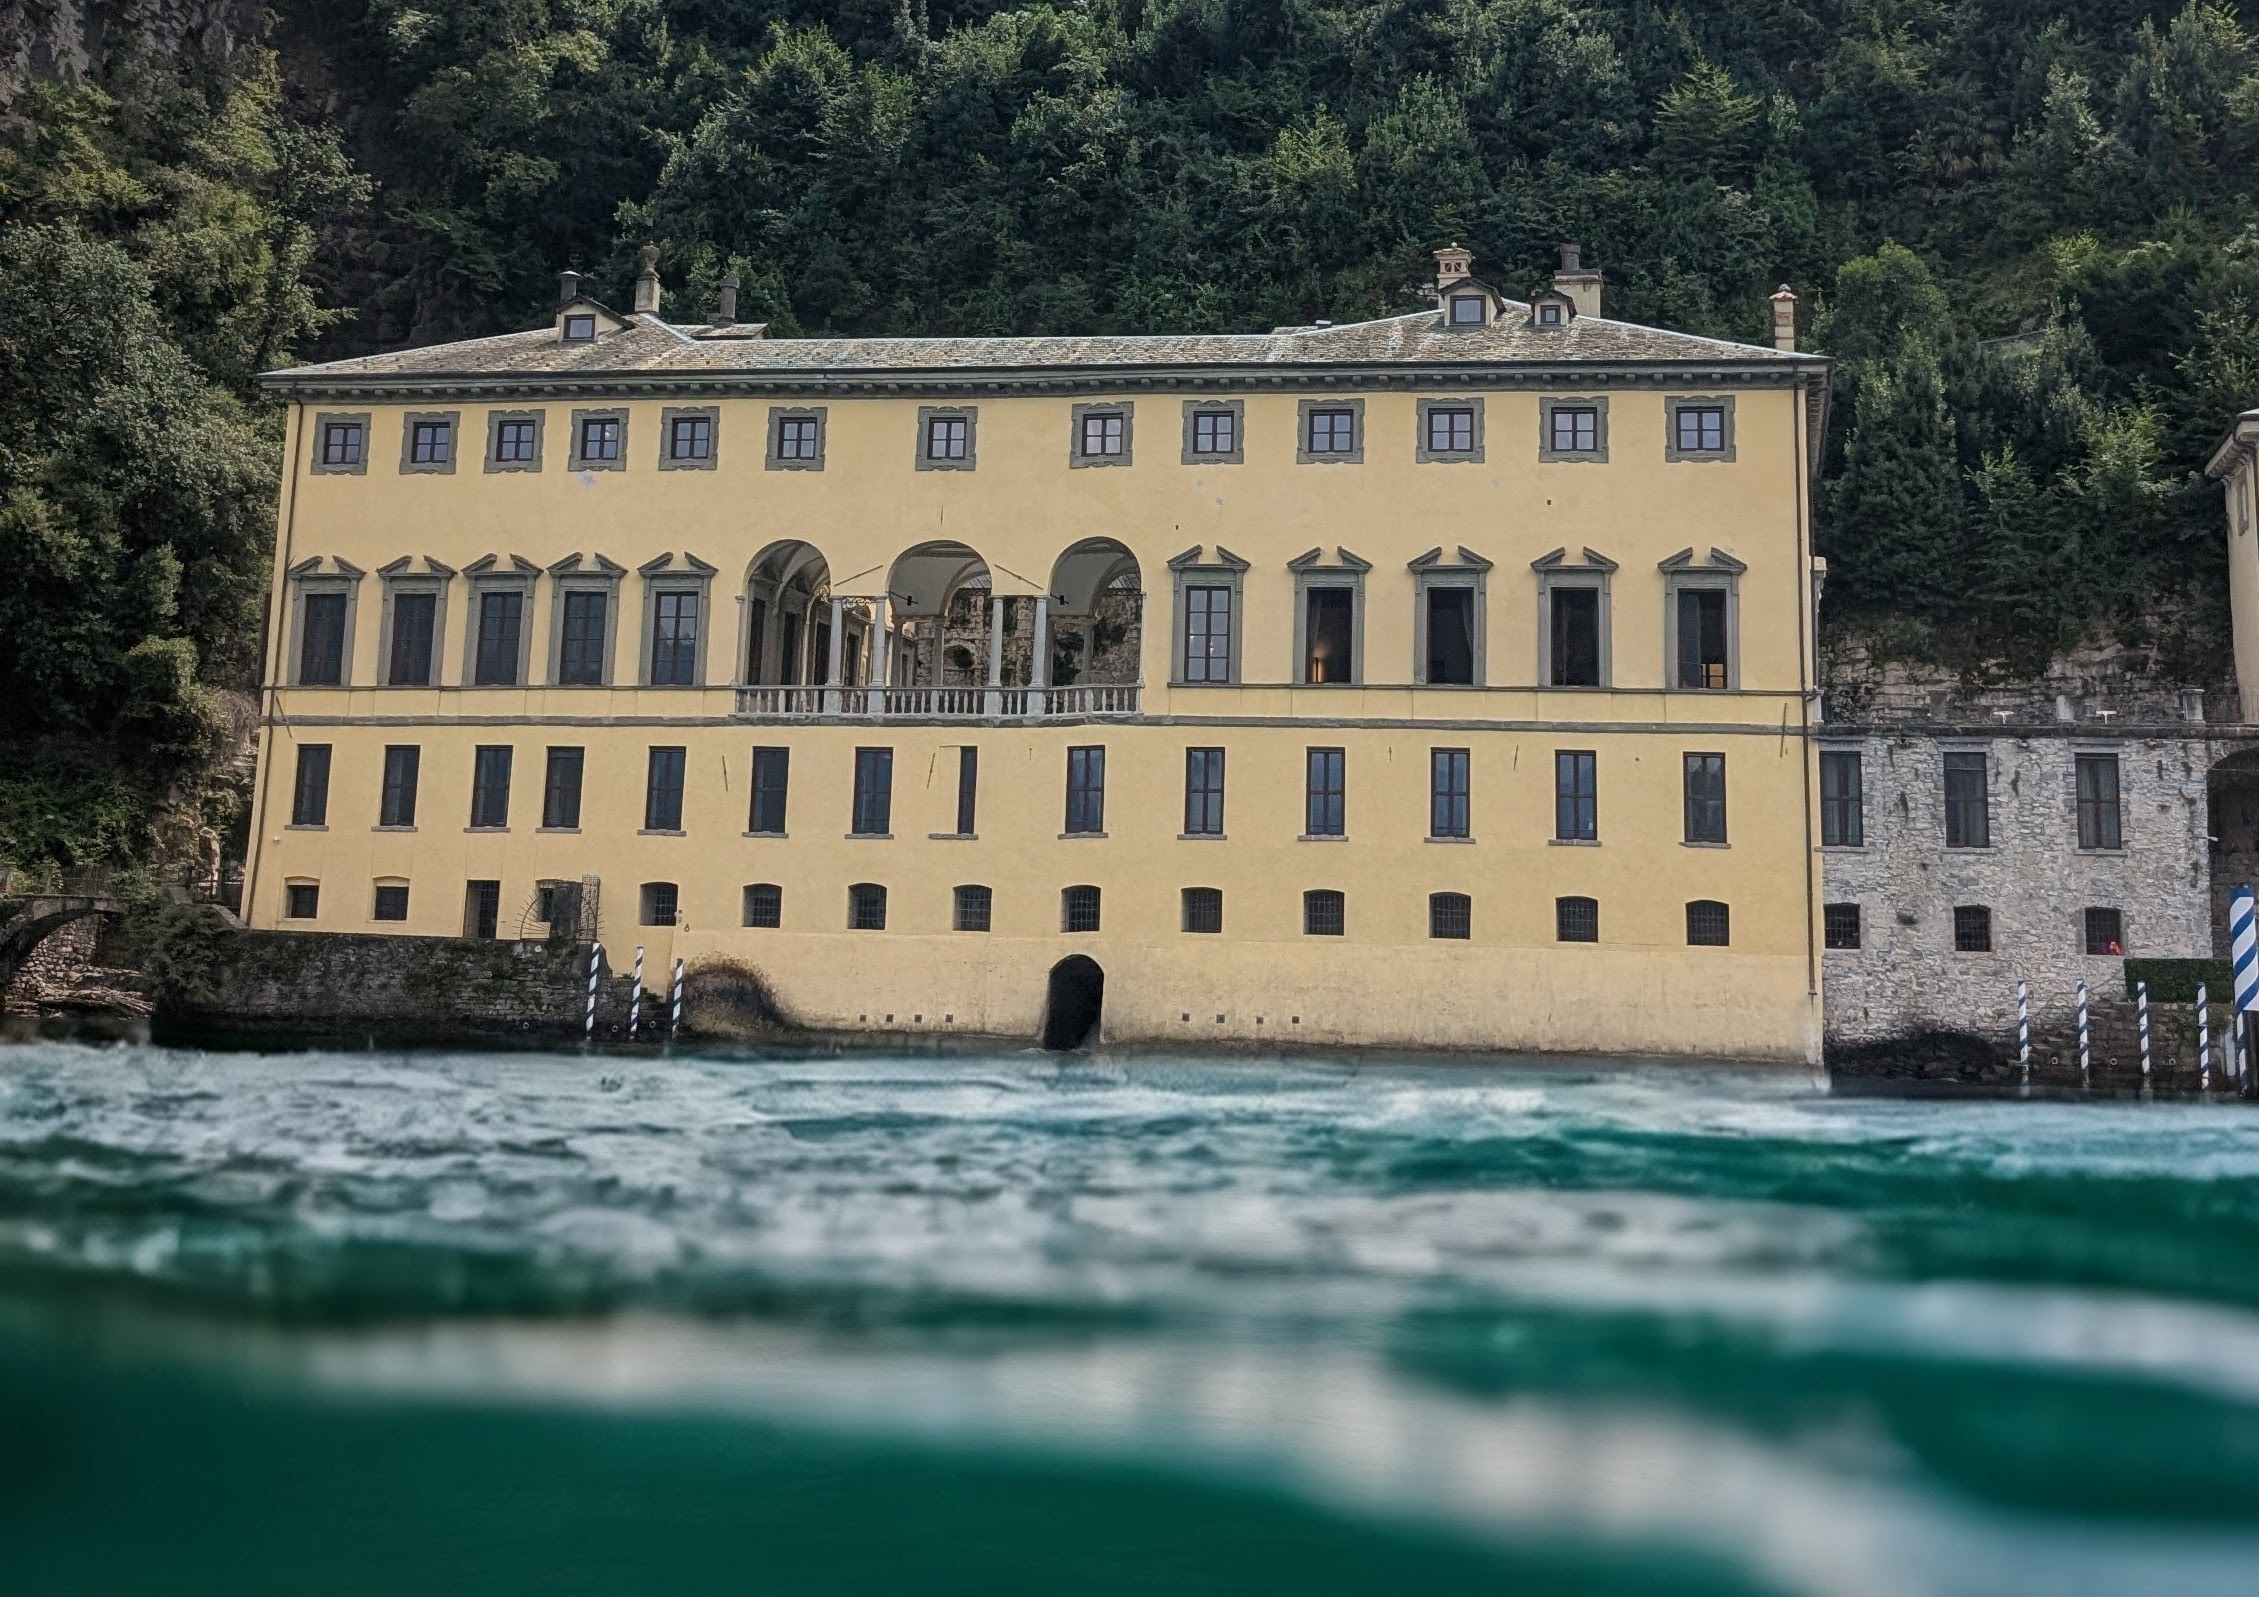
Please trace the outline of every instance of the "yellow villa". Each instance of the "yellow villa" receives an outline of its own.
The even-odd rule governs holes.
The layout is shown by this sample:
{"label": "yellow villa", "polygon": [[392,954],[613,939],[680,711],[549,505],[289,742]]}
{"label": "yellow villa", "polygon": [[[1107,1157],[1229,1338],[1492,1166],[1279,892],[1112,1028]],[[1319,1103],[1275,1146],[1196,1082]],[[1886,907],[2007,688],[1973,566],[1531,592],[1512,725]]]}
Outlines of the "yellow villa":
{"label": "yellow villa", "polygon": [[567,278],[554,319],[534,331],[270,373],[290,412],[246,917],[261,929],[541,938],[554,918],[604,942],[614,962],[731,959],[757,970],[790,1020],[816,1029],[1084,1041],[1595,1051],[1816,1059],[1821,1036],[1814,814],[1812,477],[1826,412],[1828,362],[1795,352],[1793,297],[1777,294],[1772,346],[1721,342],[1605,319],[1599,279],[1568,246],[1553,282],[1520,301],[1478,280],[1465,250],[1439,250],[1434,308],[1373,322],[1187,336],[783,340],[733,318],[667,323],[651,251],[630,313],[607,309]]}

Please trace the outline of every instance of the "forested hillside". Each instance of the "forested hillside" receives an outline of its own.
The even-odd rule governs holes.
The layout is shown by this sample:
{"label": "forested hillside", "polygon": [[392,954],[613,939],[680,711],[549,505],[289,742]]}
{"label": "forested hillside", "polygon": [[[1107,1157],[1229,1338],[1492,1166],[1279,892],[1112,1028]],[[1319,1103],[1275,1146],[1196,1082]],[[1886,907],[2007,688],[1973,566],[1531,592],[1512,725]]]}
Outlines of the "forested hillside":
{"label": "forested hillside", "polygon": [[673,314],[703,316],[725,271],[745,279],[740,311],[790,333],[1232,329],[1402,310],[1436,243],[1462,241],[1509,290],[1537,283],[1566,238],[1608,273],[1610,314],[1736,338],[1763,336],[1766,293],[1785,280],[1802,294],[1814,343],[1842,362],[1821,518],[1829,637],[1983,676],[2034,672],[2082,637],[2113,636],[2161,675],[2207,683],[2225,671],[2218,501],[2198,475],[2207,446],[2259,393],[2259,51],[2246,18],[2225,6],[1890,0],[1095,0],[1082,4],[875,0],[286,0],[263,35],[242,0],[205,0],[209,26],[138,52],[131,6],[84,62],[0,39],[20,66],[0,175],[0,737],[42,752],[0,775],[0,854],[131,853],[154,796],[212,740],[204,688],[252,680],[274,427],[246,381],[256,366],[524,326],[571,265],[623,300],[636,246],[659,243]]}

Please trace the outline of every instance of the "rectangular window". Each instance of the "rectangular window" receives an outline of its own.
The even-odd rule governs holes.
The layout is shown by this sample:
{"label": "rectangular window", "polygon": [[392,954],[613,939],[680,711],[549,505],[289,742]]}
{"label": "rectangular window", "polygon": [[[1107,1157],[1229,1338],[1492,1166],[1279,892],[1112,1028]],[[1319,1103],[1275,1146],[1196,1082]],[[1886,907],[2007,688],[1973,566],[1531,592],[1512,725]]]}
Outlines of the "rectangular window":
{"label": "rectangular window", "polygon": [[1105,752],[1104,746],[1087,746],[1068,749],[1068,766],[1065,831],[1070,834],[1098,834],[1104,831]]}
{"label": "rectangular window", "polygon": [[1730,911],[1726,904],[1717,901],[1699,900],[1686,904],[1687,941],[1690,946],[1730,946]]}
{"label": "rectangular window", "polygon": [[747,927],[775,929],[781,927],[781,885],[764,883],[747,885],[742,892],[742,924]]}
{"label": "rectangular window", "polygon": [[284,916],[293,919],[314,919],[318,917],[319,884],[288,884],[286,888]]}
{"label": "rectangular window", "polygon": [[1430,836],[1437,838],[1467,838],[1470,834],[1470,751],[1463,749],[1431,749],[1431,795]]}
{"label": "rectangular window", "polygon": [[1725,758],[1723,754],[1686,754],[1684,761],[1685,842],[1722,844],[1727,841]]}
{"label": "rectangular window", "polygon": [[849,930],[884,930],[886,925],[887,903],[887,889],[881,884],[859,883],[849,886]]}
{"label": "rectangular window", "polygon": [[1346,683],[1352,681],[1355,591],[1347,586],[1310,587],[1305,594],[1306,616],[1304,681],[1308,683]]}
{"label": "rectangular window", "polygon": [[507,826],[513,755],[512,747],[505,746],[479,746],[474,753],[474,781],[470,825],[474,828],[503,828]]}
{"label": "rectangular window", "polygon": [[1224,832],[1224,785],[1225,751],[1221,748],[1190,748],[1186,755],[1184,832],[1191,836],[1221,836]]}
{"label": "rectangular window", "polygon": [[1725,446],[1725,410],[1718,406],[1679,406],[1675,413],[1676,449],[1680,454],[1723,453]]}
{"label": "rectangular window", "polygon": [[679,416],[672,419],[669,434],[669,458],[678,461],[702,461],[711,459],[713,454],[713,418],[706,416]]}
{"label": "rectangular window", "polygon": [[518,681],[524,595],[517,591],[488,591],[480,594],[474,666],[474,685],[515,685]]}
{"label": "rectangular window", "polygon": [[812,416],[788,416],[778,417],[776,451],[778,459],[812,461],[820,458],[819,420]]}
{"label": "rectangular window", "polygon": [[452,458],[452,423],[444,420],[423,420],[412,423],[409,441],[409,460],[412,465],[431,466],[448,464]]}
{"label": "rectangular window", "polygon": [[1483,324],[1485,305],[1483,300],[1479,295],[1462,294],[1453,296],[1450,301],[1450,323],[1455,326],[1478,326]]}
{"label": "rectangular window", "polygon": [[642,883],[639,892],[639,923],[646,926],[673,926],[679,919],[679,884],[668,882]]}
{"label": "rectangular window", "polygon": [[1304,933],[1311,936],[1342,936],[1345,932],[1345,897],[1338,890],[1311,890],[1304,893]]}
{"label": "rectangular window", "polygon": [[586,417],[580,421],[579,458],[585,462],[618,462],[621,452],[623,424],[617,417]]}
{"label": "rectangular window", "polygon": [[987,885],[961,885],[954,889],[953,928],[961,932],[988,933],[992,928],[993,892]]}
{"label": "rectangular window", "polygon": [[697,655],[699,594],[687,591],[657,593],[654,598],[654,625],[650,681],[655,685],[693,685],[697,679]]}
{"label": "rectangular window", "polygon": [[372,919],[381,922],[405,922],[408,917],[409,891],[408,886],[393,884],[375,886]]}
{"label": "rectangular window", "polygon": [[1426,682],[1430,684],[1471,685],[1475,682],[1475,590],[1468,587],[1436,587],[1426,589]]}
{"label": "rectangular window", "polygon": [[978,750],[975,746],[960,746],[956,814],[956,831],[959,836],[972,836],[977,832]]}
{"label": "rectangular window", "polygon": [[1989,847],[1989,825],[1987,756],[1980,751],[1948,752],[1943,758],[1946,846],[1954,848],[1980,848]]}
{"label": "rectangular window", "polygon": [[299,745],[292,810],[292,826],[325,826],[331,765],[332,747],[326,744]]}
{"label": "rectangular window", "polygon": [[1823,911],[1823,941],[1826,948],[1832,950],[1859,950],[1862,945],[1862,927],[1861,906],[1856,903],[1835,903],[1825,905]]}
{"label": "rectangular window", "polygon": [[1820,756],[1821,823],[1823,845],[1845,847],[1863,847],[1863,773],[1861,753],[1854,751],[1823,751]]}
{"label": "rectangular window", "polygon": [[563,340],[567,342],[593,342],[596,337],[596,317],[589,313],[576,313],[563,317]]}
{"label": "rectangular window", "polygon": [[1226,682],[1230,680],[1232,612],[1232,589],[1227,586],[1194,586],[1185,588],[1184,673],[1187,682]]}
{"label": "rectangular window", "polygon": [[466,887],[464,935],[472,939],[493,940],[498,936],[501,892],[501,883],[497,880],[468,880]]}
{"label": "rectangular window", "polygon": [[582,747],[550,747],[547,751],[544,785],[542,828],[552,830],[570,830],[579,828],[585,755]]}
{"label": "rectangular window", "polygon": [[964,461],[969,455],[970,419],[962,416],[935,416],[928,418],[925,442],[927,459],[935,461]]}
{"label": "rectangular window", "polygon": [[1598,900],[1580,896],[1564,896],[1556,899],[1556,937],[1559,942],[1598,943]]}
{"label": "rectangular window", "polygon": [[500,464],[522,464],[534,462],[538,457],[538,424],[530,419],[502,420],[494,426],[495,461]]}
{"label": "rectangular window", "polygon": [[1080,453],[1087,458],[1102,458],[1119,457],[1124,453],[1126,417],[1119,413],[1091,413],[1081,417]]}
{"label": "rectangular window", "polygon": [[1588,407],[1556,406],[1549,411],[1550,435],[1550,451],[1557,454],[1578,453],[1598,453],[1599,413],[1597,409]]}
{"label": "rectangular window", "polygon": [[1181,892],[1181,927],[1185,933],[1220,934],[1222,930],[1223,896],[1221,889],[1202,887],[1186,887]]}
{"label": "rectangular window", "polygon": [[2075,761],[2078,846],[2082,849],[2116,850],[2122,846],[2119,758],[2114,754],[2078,754]]}
{"label": "rectangular window", "polygon": [[344,593],[307,593],[302,600],[301,652],[297,682],[309,686],[341,686],[344,662],[344,639],[347,597]]}
{"label": "rectangular window", "polygon": [[1601,685],[1600,590],[1595,587],[1557,587],[1550,589],[1550,685],[1561,687],[1595,687]]}
{"label": "rectangular window", "polygon": [[1069,933],[1090,933],[1099,931],[1101,926],[1101,889],[1094,885],[1079,885],[1066,888],[1062,891],[1061,931]]}
{"label": "rectangular window", "polygon": [[1313,455],[1349,454],[1356,452],[1356,412],[1351,409],[1331,409],[1313,408],[1307,414],[1307,435],[1306,453]]}
{"label": "rectangular window", "polygon": [[1726,591],[1718,588],[1680,588],[1677,594],[1677,685],[1683,689],[1722,690],[1729,686]]}
{"label": "rectangular window", "polygon": [[751,833],[781,836],[787,833],[787,807],[789,784],[790,750],[783,747],[756,747],[752,752],[751,802],[748,829]]}
{"label": "rectangular window", "polygon": [[1447,892],[1431,894],[1429,900],[1430,939],[1471,939],[1471,900],[1468,895]]}
{"label": "rectangular window", "polygon": [[431,683],[436,626],[437,594],[429,592],[402,592],[394,594],[390,657],[388,663],[388,683],[400,686],[427,686]]}
{"label": "rectangular window", "polygon": [[420,746],[386,746],[384,753],[384,766],[381,792],[379,825],[387,827],[411,827],[415,824],[420,770]]}
{"label": "rectangular window", "polygon": [[608,594],[600,591],[569,590],[564,594],[558,680],[565,685],[601,685],[605,677]]}
{"label": "rectangular window", "polygon": [[1428,409],[1426,448],[1430,454],[1471,453],[1475,447],[1475,428],[1474,411],[1470,408],[1439,408]]}
{"label": "rectangular window", "polygon": [[1596,753],[1591,751],[1556,751],[1556,840],[1572,842],[1596,841]]}
{"label": "rectangular window", "polygon": [[2084,924],[2086,953],[2091,956],[2121,957],[2125,954],[2122,911],[2114,907],[2087,907],[2084,912]]}
{"label": "rectangular window", "polygon": [[892,758],[892,748],[857,748],[856,753],[851,831],[854,835],[881,836],[890,834]]}
{"label": "rectangular window", "polygon": [[686,750],[682,747],[656,746],[649,749],[644,827],[646,831],[674,832],[682,830]]}
{"label": "rectangular window", "polygon": [[1192,452],[1196,455],[1231,455],[1239,451],[1237,413],[1227,410],[1197,411],[1193,418]]}
{"label": "rectangular window", "polygon": [[1992,927],[1990,909],[1984,906],[1957,906],[1953,909],[1954,947],[1957,952],[1978,953],[1992,951]]}
{"label": "rectangular window", "polygon": [[1306,836],[1345,836],[1345,750],[1338,748],[1312,748],[1307,751],[1306,798]]}
{"label": "rectangular window", "polygon": [[365,429],[362,423],[355,421],[332,421],[323,426],[321,444],[321,461],[325,467],[350,467],[362,464],[365,450]]}

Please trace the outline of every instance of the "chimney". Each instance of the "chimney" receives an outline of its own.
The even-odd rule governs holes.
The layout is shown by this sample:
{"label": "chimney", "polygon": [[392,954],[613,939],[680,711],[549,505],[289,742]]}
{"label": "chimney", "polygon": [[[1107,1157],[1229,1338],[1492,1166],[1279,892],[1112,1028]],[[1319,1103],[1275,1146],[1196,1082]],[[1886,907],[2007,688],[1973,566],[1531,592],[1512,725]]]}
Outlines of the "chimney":
{"label": "chimney", "polygon": [[723,327],[733,325],[736,319],[736,303],[739,286],[739,279],[733,274],[722,279],[719,288],[719,307],[712,319],[712,326]]}
{"label": "chimney", "polygon": [[1433,252],[1437,265],[1437,287],[1439,296],[1469,278],[1473,253],[1454,243]]}
{"label": "chimney", "polygon": [[1565,243],[1560,246],[1560,266],[1552,279],[1552,286],[1571,300],[1577,316],[1599,318],[1602,314],[1602,273],[1584,268],[1581,262],[1581,244]]}
{"label": "chimney", "polygon": [[559,273],[558,304],[563,305],[571,303],[580,296],[580,274],[567,270]]}
{"label": "chimney", "polygon": [[1773,343],[1776,350],[1793,353],[1797,347],[1797,341],[1795,317],[1797,297],[1785,282],[1770,298],[1773,326]]}
{"label": "chimney", "polygon": [[642,270],[635,283],[634,310],[640,314],[657,315],[659,308],[659,280],[657,270],[658,246],[646,244],[641,251]]}

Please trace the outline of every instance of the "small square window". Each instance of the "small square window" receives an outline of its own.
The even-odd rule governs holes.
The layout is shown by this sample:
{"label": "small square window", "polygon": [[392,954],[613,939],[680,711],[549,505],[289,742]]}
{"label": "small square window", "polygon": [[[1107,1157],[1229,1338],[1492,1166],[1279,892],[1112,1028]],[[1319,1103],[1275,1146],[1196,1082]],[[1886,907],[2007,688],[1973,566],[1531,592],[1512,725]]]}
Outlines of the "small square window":
{"label": "small square window", "polygon": [[365,459],[365,425],[358,421],[332,421],[323,426],[321,442],[321,460],[323,465],[331,467],[348,467],[360,465]]}
{"label": "small square window", "polygon": [[1119,458],[1125,451],[1126,417],[1117,411],[1085,414],[1081,419],[1080,453],[1087,458]]}
{"label": "small square window", "polygon": [[409,888],[404,885],[379,885],[374,889],[373,920],[383,922],[404,922],[408,919]]}
{"label": "small square window", "polygon": [[445,420],[415,421],[410,428],[409,447],[409,463],[420,466],[433,466],[448,464],[452,458],[453,424]]}
{"label": "small square window", "polygon": [[887,889],[882,885],[865,883],[850,886],[849,930],[885,930],[887,907]]}
{"label": "small square window", "polygon": [[1471,938],[1471,900],[1468,895],[1456,893],[1437,893],[1429,896],[1430,937],[1434,939],[1466,940]]}
{"label": "small square window", "polygon": [[1478,326],[1483,324],[1485,307],[1482,296],[1474,294],[1459,294],[1450,299],[1450,323],[1455,326]]}
{"label": "small square window", "polygon": [[968,457],[970,425],[967,418],[955,416],[929,417],[926,436],[926,455],[930,461],[963,461]]}
{"label": "small square window", "polygon": [[1861,907],[1856,903],[1825,904],[1823,914],[1824,946],[1832,950],[1859,950],[1862,945],[1862,926]]}
{"label": "small square window", "polygon": [[988,933],[992,928],[993,891],[987,885],[961,885],[954,889],[953,918],[954,929],[961,932]]}
{"label": "small square window", "polygon": [[319,892],[318,884],[288,884],[286,888],[285,917],[292,919],[316,919],[318,914]]}
{"label": "small square window", "polygon": [[1062,931],[1070,933],[1091,933],[1100,930],[1101,910],[1101,892],[1096,885],[1078,885],[1064,889],[1062,895]]}
{"label": "small square window", "polygon": [[778,417],[775,453],[780,461],[816,461],[821,455],[819,420],[811,415],[783,415]]}
{"label": "small square window", "polygon": [[1987,953],[1992,951],[1992,922],[1989,908],[1984,906],[1956,906],[1953,911],[1954,945],[1956,952],[1973,953]]}
{"label": "small square window", "polygon": [[1586,454],[1598,452],[1599,412],[1593,408],[1564,406],[1553,409],[1549,414],[1550,448],[1555,454]]}
{"label": "small square window", "polygon": [[1308,416],[1307,452],[1313,455],[1337,455],[1355,452],[1356,412],[1348,409],[1313,409]]}
{"label": "small square window", "polygon": [[563,339],[567,342],[590,342],[596,339],[596,317],[591,313],[576,313],[565,316],[563,324]]}
{"label": "small square window", "polygon": [[667,882],[651,882],[640,885],[640,924],[647,926],[673,926],[678,918],[679,896],[678,884]]}
{"label": "small square window", "polygon": [[1471,408],[1450,408],[1436,407],[1427,412],[1427,451],[1432,454],[1472,453],[1475,447],[1475,430],[1474,413]]}
{"label": "small square window", "polygon": [[2087,907],[2084,912],[2086,954],[2091,956],[2121,957],[2125,954],[2122,910],[2114,907]]}
{"label": "small square window", "polygon": [[758,928],[777,928],[781,926],[781,886],[777,884],[749,884],[743,889],[742,922],[744,926]]}
{"label": "small square window", "polygon": [[1719,406],[1681,406],[1675,412],[1676,446],[1680,454],[1723,453],[1725,446],[1725,410]]}
{"label": "small square window", "polygon": [[1598,943],[1598,900],[1580,896],[1565,896],[1556,899],[1556,936],[1560,942]]}
{"label": "small square window", "polygon": [[1189,887],[1182,890],[1181,900],[1182,930],[1187,933],[1220,934],[1222,930],[1223,908],[1223,895],[1220,889],[1204,887]]}
{"label": "small square window", "polygon": [[669,457],[677,461],[707,461],[713,457],[713,418],[709,416],[677,416],[672,419],[669,435]]}
{"label": "small square window", "polygon": [[1556,327],[1562,324],[1562,308],[1556,304],[1548,303],[1539,306],[1537,319],[1540,326]]}
{"label": "small square window", "polygon": [[495,461],[500,464],[522,464],[538,460],[538,423],[528,419],[498,421],[495,428]]}
{"label": "small square window", "polygon": [[1345,931],[1345,896],[1339,890],[1311,890],[1304,893],[1304,933],[1313,936],[1343,936]]}
{"label": "small square window", "polygon": [[1194,412],[1191,452],[1196,455],[1230,455],[1238,452],[1238,414],[1230,410],[1203,410]]}
{"label": "small square window", "polygon": [[620,419],[608,417],[589,417],[581,421],[579,455],[584,462],[615,462],[620,460],[623,428]]}
{"label": "small square window", "polygon": [[1720,901],[1690,901],[1686,906],[1687,941],[1690,946],[1730,946],[1730,907]]}

